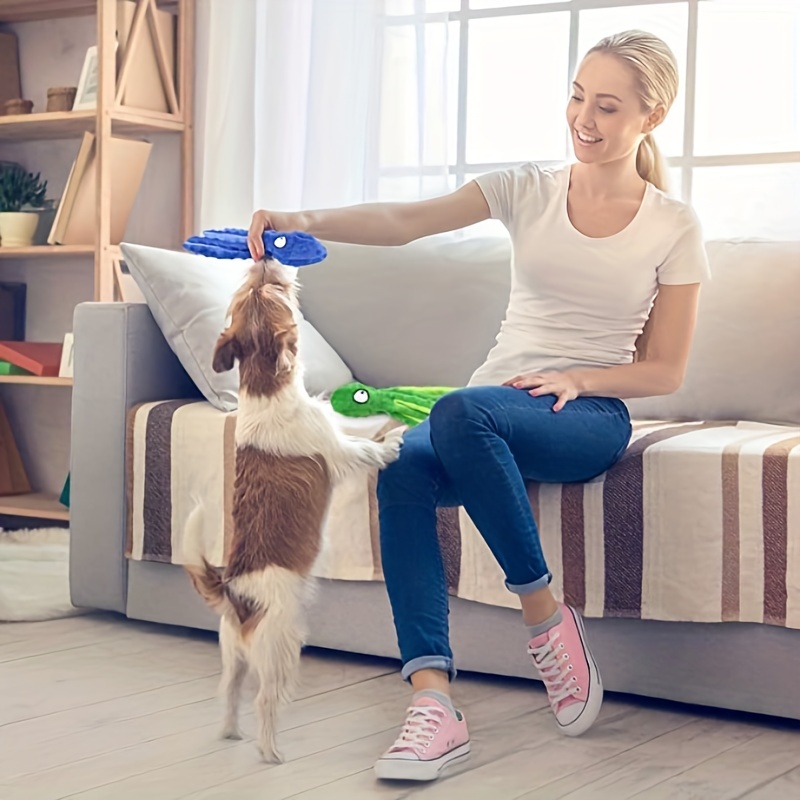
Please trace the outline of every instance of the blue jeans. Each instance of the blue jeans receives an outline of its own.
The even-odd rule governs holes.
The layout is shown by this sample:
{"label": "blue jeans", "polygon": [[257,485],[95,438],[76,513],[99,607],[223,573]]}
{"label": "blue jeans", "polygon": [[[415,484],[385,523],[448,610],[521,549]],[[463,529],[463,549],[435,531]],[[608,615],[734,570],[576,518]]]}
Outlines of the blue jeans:
{"label": "blue jeans", "polygon": [[558,413],[552,412],[555,396],[532,397],[527,391],[501,386],[463,388],[441,398],[433,407],[429,419],[406,432],[399,459],[380,473],[378,484],[381,553],[384,575],[393,613],[405,680],[418,669],[435,668],[456,676],[448,633],[448,592],[437,532],[436,507],[463,506],[505,573],[508,590],[524,595],[548,585],[552,576],[547,569],[524,481],[547,483],[584,482],[603,473],[613,465],[626,450],[632,430],[625,403],[611,398],[581,397],[570,402]]}

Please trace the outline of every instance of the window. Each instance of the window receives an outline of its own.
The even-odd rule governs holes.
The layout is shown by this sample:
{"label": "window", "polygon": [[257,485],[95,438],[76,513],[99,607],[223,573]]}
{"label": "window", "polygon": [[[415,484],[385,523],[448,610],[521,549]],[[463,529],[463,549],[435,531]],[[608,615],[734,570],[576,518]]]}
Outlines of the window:
{"label": "window", "polygon": [[374,162],[368,169],[372,199],[413,199],[449,192],[480,173],[528,160],[557,164],[572,156],[564,114],[573,72],[583,53],[604,35],[629,28],[643,28],[663,38],[675,52],[681,72],[681,91],[667,119],[655,136],[669,163],[673,193],[695,206],[708,238],[745,237],[800,238],[800,0],[383,0],[379,130]]}

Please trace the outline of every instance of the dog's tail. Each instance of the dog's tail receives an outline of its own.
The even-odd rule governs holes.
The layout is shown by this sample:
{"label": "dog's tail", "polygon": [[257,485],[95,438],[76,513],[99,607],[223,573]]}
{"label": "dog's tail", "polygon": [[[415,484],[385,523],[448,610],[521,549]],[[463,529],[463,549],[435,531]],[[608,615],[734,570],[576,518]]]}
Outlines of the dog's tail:
{"label": "dog's tail", "polygon": [[201,566],[193,565],[184,565],[185,570],[189,576],[195,588],[208,605],[218,613],[223,614],[230,606],[220,570],[214,567],[203,557]]}
{"label": "dog's tail", "polygon": [[199,502],[190,513],[186,522],[184,540],[184,555],[185,559],[184,568],[191,580],[196,590],[211,608],[220,614],[224,613],[230,606],[221,570],[216,568],[210,564],[202,552],[203,548],[202,538],[203,506]]}

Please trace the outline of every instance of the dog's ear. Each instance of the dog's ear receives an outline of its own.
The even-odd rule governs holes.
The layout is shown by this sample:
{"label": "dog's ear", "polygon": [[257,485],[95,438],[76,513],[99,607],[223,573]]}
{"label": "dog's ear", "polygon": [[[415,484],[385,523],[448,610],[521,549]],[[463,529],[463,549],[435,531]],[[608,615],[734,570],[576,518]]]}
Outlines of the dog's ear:
{"label": "dog's ear", "polygon": [[238,341],[232,331],[228,329],[220,335],[214,350],[212,365],[213,370],[218,373],[229,371],[233,368],[236,359],[240,357],[240,349]]}

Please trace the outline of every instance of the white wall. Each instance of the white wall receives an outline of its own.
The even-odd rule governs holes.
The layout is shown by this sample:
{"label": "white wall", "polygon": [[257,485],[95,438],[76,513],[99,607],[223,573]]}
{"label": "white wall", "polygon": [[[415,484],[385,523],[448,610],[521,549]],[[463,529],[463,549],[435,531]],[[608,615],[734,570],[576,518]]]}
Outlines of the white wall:
{"label": "white wall", "polygon": [[[69,465],[70,390],[61,388],[2,385],[0,397],[9,416],[31,480],[37,489],[60,493]],[[0,280],[26,281],[28,297],[26,338],[32,341],[61,341],[65,333],[71,330],[73,309],[77,303],[92,299],[93,262],[91,258],[49,258],[33,261],[0,260]],[[59,85],[77,85],[86,49],[96,41],[96,22],[94,16],[18,24],[13,27],[19,38],[23,96],[34,101],[34,112],[45,110],[47,87]],[[180,246],[180,147],[178,136],[151,136],[154,145],[150,161],[125,236],[128,241],[164,247]],[[0,159],[17,161],[48,180],[48,197],[59,198],[78,147],[78,140],[0,144]]]}

